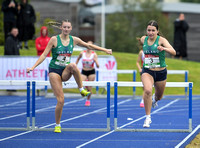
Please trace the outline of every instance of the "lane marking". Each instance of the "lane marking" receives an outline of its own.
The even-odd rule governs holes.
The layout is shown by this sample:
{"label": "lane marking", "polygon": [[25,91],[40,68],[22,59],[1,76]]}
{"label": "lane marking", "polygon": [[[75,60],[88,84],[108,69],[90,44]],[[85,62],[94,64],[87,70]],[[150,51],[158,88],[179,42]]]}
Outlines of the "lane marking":
{"label": "lane marking", "polygon": [[[26,112],[25,112],[23,113],[22,113],[10,116],[6,117],[0,118],[0,121],[3,120],[12,118],[24,115],[26,115]],[[51,109],[56,107],[56,105],[48,107],[40,109],[39,109],[34,112],[38,113],[36,112],[41,112],[46,110]],[[84,100],[82,97],[81,99],[75,100],[68,102],[64,103],[64,106],[69,104],[78,102]],[[32,112],[33,111],[29,112],[32,113]]]}
{"label": "lane marking", "polygon": [[[25,100],[19,101],[17,101],[12,103],[1,105],[0,104],[0,108],[14,105],[27,102],[26,98]],[[42,99],[42,97],[37,97],[36,100]]]}
{"label": "lane marking", "polygon": [[[106,107],[99,109],[91,112],[80,115],[75,117],[60,121],[62,122],[59,123],[61,123],[73,120],[78,118],[82,118],[81,117],[96,113],[106,109],[108,108]],[[26,131],[28,132],[23,132],[19,134],[14,135],[1,139],[0,138],[0,142],[3,141],[13,138],[23,135],[33,132],[35,131]],[[45,126],[38,128],[40,129],[45,128],[56,124],[54,123],[50,124],[49,124]],[[123,101],[118,104],[121,104],[127,102],[132,100],[133,99],[129,99],[124,101]],[[76,103],[74,102],[85,100],[84,97],[83,99],[76,100],[74,101],[69,102],[72,103],[70,102]],[[67,102],[68,104],[70,103],[68,102]],[[111,106],[114,107],[114,105]]]}
{"label": "lane marking", "polygon": [[[113,130],[96,138],[91,140],[76,147],[76,148],[80,148],[89,144],[106,136],[116,131]],[[155,114],[159,111],[165,108],[178,101],[180,99],[177,99],[173,101],[158,109],[152,112],[152,114]],[[118,128],[122,128],[136,122],[146,117],[145,115],[135,120],[123,125],[120,127]]]}
{"label": "lane marking", "polygon": [[178,148],[188,140],[199,128],[200,130],[200,123],[189,135],[182,140],[179,144],[174,147],[177,148]]}

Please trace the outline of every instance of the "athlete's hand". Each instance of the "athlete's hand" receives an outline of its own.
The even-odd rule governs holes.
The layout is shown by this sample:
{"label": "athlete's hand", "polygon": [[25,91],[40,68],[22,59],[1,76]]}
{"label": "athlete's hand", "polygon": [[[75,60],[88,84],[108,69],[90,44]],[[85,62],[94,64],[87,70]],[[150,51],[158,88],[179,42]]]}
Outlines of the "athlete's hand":
{"label": "athlete's hand", "polygon": [[29,72],[34,70],[31,68],[27,68],[26,71],[27,73],[31,73]]}
{"label": "athlete's hand", "polygon": [[112,53],[112,49],[108,49],[107,48],[106,53],[111,55]]}
{"label": "athlete's hand", "polygon": [[160,51],[163,51],[164,49],[164,47],[163,46],[159,46],[156,48]]}

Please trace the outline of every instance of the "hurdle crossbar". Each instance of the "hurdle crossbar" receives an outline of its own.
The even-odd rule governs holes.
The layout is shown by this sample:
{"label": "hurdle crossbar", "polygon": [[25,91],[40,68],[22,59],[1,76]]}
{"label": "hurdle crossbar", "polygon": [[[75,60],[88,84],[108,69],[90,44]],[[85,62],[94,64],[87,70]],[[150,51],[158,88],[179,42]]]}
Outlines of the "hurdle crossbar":
{"label": "hurdle crossbar", "polygon": [[[83,86],[98,86],[107,87],[107,127],[105,128],[62,128],[62,131],[110,131],[111,127],[110,129],[110,82],[102,81],[101,83],[100,81],[95,83],[90,81],[83,81]],[[48,86],[50,85],[49,81],[32,81],[32,128],[30,129],[37,131],[52,131],[55,129],[53,128],[40,128],[36,127],[35,120],[36,120],[35,115],[35,91],[36,85],[41,85]],[[66,81],[68,82],[63,82],[63,85],[72,85],[77,86],[76,82],[72,81]]]}
{"label": "hurdle crossbar", "polygon": [[[109,70],[101,69],[97,69],[96,72],[96,81],[99,81],[99,72],[108,72],[120,74],[133,74],[133,82],[137,81],[136,80],[136,78],[137,70]],[[136,88],[137,87],[133,87],[133,96],[135,96]],[[99,94],[99,88],[100,87],[96,86],[96,93]]]}
{"label": "hurdle crossbar", "polygon": [[[187,70],[167,70],[167,74],[184,74],[185,76],[185,82],[188,82],[188,77],[189,71]],[[187,100],[187,88],[189,87],[185,87],[185,97]]]}
{"label": "hurdle crossbar", "polygon": [[27,125],[26,128],[14,127],[0,127],[0,131],[26,131],[31,129],[30,124],[30,91],[31,87],[30,89],[31,84],[30,86],[31,82],[30,81],[14,80],[0,80],[0,85],[9,86],[22,86],[26,85],[27,87],[27,99],[26,114]]}
{"label": "hurdle crossbar", "polygon": [[191,132],[192,130],[192,91],[193,83],[191,82],[168,82],[166,83],[166,87],[185,87],[189,88],[189,103],[188,109],[189,107],[188,113],[189,111],[189,115],[188,119],[189,119],[188,125],[188,129],[133,129],[121,128],[117,126],[118,122],[117,123],[118,117],[117,105],[118,101],[118,87],[134,87],[132,86],[139,87],[143,87],[142,82],[115,82],[114,85],[114,129],[115,131],[119,131],[123,132],[124,131],[129,132],[127,131],[134,132]]}

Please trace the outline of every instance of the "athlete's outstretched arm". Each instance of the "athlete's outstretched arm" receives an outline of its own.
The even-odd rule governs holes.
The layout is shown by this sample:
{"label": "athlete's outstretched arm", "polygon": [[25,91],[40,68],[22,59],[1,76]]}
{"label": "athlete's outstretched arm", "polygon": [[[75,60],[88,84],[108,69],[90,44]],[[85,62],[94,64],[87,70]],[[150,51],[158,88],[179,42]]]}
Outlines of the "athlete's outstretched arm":
{"label": "athlete's outstretched arm", "polygon": [[93,50],[97,50],[106,52],[108,54],[112,54],[112,49],[108,49],[101,47],[98,46],[93,44],[87,43],[83,41],[79,38],[77,37],[73,37],[74,41],[74,45],[77,45],[85,47],[88,49]]}
{"label": "athlete's outstretched arm", "polygon": [[27,74],[28,73],[33,70],[44,61],[46,57],[51,50],[54,45],[56,38],[54,37],[52,37],[49,41],[47,45],[47,46],[44,51],[39,58],[31,68],[27,68],[26,72],[27,70]]}

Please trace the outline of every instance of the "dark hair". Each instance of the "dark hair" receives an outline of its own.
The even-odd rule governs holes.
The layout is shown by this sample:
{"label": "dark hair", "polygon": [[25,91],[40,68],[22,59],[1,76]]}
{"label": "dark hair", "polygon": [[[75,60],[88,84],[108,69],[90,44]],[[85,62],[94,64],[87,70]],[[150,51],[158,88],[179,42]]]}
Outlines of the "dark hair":
{"label": "dark hair", "polygon": [[158,29],[158,24],[155,20],[151,20],[150,22],[149,20],[148,27],[149,25],[152,26],[156,27],[157,31]]}
{"label": "dark hair", "polygon": [[[157,30],[159,30],[158,24],[155,20],[151,20],[151,22],[150,20],[147,26],[150,26],[148,25],[156,27]],[[161,36],[160,30],[157,35]]]}

